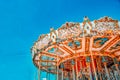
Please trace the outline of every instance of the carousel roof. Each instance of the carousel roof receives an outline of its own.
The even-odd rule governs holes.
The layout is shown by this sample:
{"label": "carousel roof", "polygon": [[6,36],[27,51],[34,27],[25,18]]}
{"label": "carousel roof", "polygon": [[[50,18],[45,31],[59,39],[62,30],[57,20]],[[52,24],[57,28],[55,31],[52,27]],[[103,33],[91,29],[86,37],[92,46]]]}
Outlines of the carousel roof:
{"label": "carousel roof", "polygon": [[67,22],[61,26],[61,27],[56,30],[55,31],[52,27],[50,30],[50,33],[41,35],[37,41],[34,44],[31,51],[32,51],[32,55],[34,64],[38,67],[39,63],[37,62],[41,62],[40,64],[41,69],[48,71],[49,70],[54,73],[55,67],[68,60],[76,58],[81,57],[81,58],[80,60],[85,58],[82,58],[82,57],[91,56],[89,55],[100,56],[107,56],[113,58],[117,58],[118,62],[120,59],[120,22],[117,20],[113,20],[113,19],[109,17],[105,17],[101,18],[98,20],[91,21],[87,18],[89,17],[85,17],[83,22],[81,23],[71,22]]}

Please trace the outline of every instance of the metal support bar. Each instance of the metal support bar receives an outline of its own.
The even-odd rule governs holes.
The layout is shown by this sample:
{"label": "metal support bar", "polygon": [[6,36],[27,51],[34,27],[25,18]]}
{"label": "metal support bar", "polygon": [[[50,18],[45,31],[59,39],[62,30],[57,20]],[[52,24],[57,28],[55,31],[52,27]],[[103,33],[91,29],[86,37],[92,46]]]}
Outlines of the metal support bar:
{"label": "metal support bar", "polygon": [[38,80],[40,80],[40,62],[38,62],[39,66],[38,71]]}
{"label": "metal support bar", "polygon": [[72,65],[72,68],[73,80],[75,80],[75,74],[74,65]]}
{"label": "metal support bar", "polygon": [[64,76],[63,68],[62,70],[62,78],[61,79],[63,80],[64,79],[63,74]]}
{"label": "metal support bar", "polygon": [[76,80],[78,80],[78,68],[77,63],[77,59],[75,59],[76,63],[75,65],[76,67]]}
{"label": "metal support bar", "polygon": [[[81,74],[81,77],[80,78],[82,77],[82,64],[80,60],[80,71],[79,74]],[[79,76],[80,76],[80,75]]]}
{"label": "metal support bar", "polygon": [[118,72],[118,73],[120,77],[120,71],[118,67],[118,64],[115,64],[117,72]]}
{"label": "metal support bar", "polygon": [[88,63],[89,67],[89,68],[90,80],[92,80],[92,76],[91,69],[90,63]]}
{"label": "metal support bar", "polygon": [[97,61],[97,65],[99,77],[100,80],[102,80],[101,73],[100,69],[101,71],[101,58],[99,56],[97,60],[99,61]]}
{"label": "metal support bar", "polygon": [[110,80],[109,72],[108,71],[107,66],[105,61],[104,64],[104,65],[107,76],[108,80]]}
{"label": "metal support bar", "polygon": [[58,54],[57,56],[57,80],[58,80]]}
{"label": "metal support bar", "polygon": [[95,80],[99,80],[98,79],[95,66],[94,61],[93,55],[91,51],[91,56],[92,64],[95,76]]}

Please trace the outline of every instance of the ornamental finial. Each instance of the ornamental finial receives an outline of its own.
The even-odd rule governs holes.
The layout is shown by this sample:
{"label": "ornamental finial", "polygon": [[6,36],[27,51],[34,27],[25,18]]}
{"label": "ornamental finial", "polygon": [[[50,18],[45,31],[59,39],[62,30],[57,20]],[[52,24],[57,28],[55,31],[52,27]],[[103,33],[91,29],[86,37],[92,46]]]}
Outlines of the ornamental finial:
{"label": "ornamental finial", "polygon": [[85,22],[89,22],[89,18],[86,16],[84,16],[84,20]]}

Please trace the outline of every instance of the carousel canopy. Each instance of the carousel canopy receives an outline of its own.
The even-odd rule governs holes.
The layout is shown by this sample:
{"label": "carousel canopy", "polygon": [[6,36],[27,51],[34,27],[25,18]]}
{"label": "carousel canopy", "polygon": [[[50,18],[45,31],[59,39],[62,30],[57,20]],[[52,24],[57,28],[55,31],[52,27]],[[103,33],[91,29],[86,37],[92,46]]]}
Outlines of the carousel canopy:
{"label": "carousel canopy", "polygon": [[[70,70],[69,66],[66,65],[70,65],[75,63],[73,61],[72,63],[69,61],[73,59],[84,60],[87,58],[88,62],[89,60],[89,56],[97,57],[98,56],[104,56],[108,57],[109,63],[108,61],[108,65],[114,61],[111,61],[111,58],[115,58],[118,62],[120,59],[120,22],[109,17],[103,17],[97,20],[91,21],[89,19],[86,15],[84,18],[84,20],[82,23],[74,22],[67,22],[61,26],[61,27],[56,30],[53,28],[50,29],[50,33],[41,35],[39,38],[34,44],[31,50],[34,64],[38,67],[40,66],[41,70],[44,70],[52,73],[56,73],[56,66],[63,67]],[[67,63],[64,62],[68,61],[67,62]]]}

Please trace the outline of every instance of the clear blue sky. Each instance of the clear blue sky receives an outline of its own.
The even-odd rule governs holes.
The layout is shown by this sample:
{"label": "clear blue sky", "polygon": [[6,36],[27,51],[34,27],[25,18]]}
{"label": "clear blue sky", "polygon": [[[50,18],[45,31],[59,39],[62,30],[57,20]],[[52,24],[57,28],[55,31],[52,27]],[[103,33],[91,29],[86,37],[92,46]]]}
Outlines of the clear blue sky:
{"label": "clear blue sky", "polygon": [[49,32],[49,28],[52,26],[56,29],[61,25],[67,21],[82,22],[83,18],[83,17],[87,15],[91,20],[97,19],[104,16],[109,16],[115,19],[116,19],[120,20],[120,0],[0,0],[0,80],[35,80],[34,78],[36,74],[36,70],[32,62],[31,58],[30,49],[32,46],[34,41],[36,41],[39,35],[44,33],[48,33]]}

